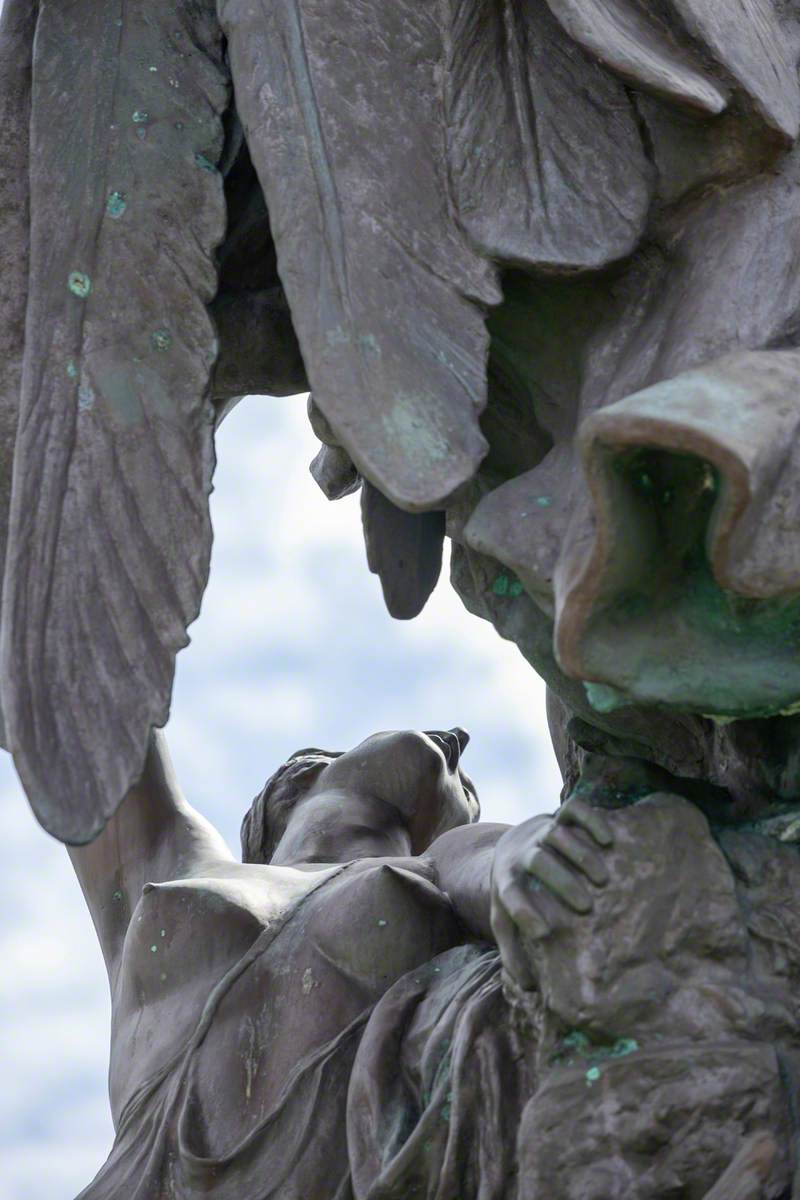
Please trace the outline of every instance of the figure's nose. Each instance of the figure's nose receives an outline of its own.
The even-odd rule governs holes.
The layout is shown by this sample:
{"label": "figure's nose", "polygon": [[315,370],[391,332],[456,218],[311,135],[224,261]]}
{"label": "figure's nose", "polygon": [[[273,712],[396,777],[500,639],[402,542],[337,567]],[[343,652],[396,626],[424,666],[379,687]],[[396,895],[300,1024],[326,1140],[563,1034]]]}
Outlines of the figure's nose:
{"label": "figure's nose", "polygon": [[468,732],[458,726],[446,731],[434,730],[426,731],[427,736],[439,745],[445,754],[449,768],[452,772],[457,768],[460,758],[470,739]]}
{"label": "figure's nose", "polygon": [[470,740],[470,734],[464,729],[460,727],[453,727],[448,732],[456,737],[459,744],[460,752],[462,755]]}

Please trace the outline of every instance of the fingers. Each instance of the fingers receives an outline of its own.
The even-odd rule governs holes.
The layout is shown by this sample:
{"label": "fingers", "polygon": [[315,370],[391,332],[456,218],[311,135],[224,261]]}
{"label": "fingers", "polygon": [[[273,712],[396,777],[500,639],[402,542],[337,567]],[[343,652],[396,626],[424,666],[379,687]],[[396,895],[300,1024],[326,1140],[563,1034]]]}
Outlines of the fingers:
{"label": "fingers", "polygon": [[493,872],[492,925],[505,962],[511,974],[526,988],[523,979],[531,974],[524,961],[531,956],[523,943],[543,939],[565,922],[565,910],[582,916],[593,910],[592,887],[604,887],[609,882],[609,873],[601,851],[613,843],[612,831],[604,814],[579,800],[569,800],[555,818],[532,819],[506,834],[498,845]]}
{"label": "fingers", "polygon": [[[582,915],[591,911],[593,906],[592,897],[575,872],[544,845],[535,852],[530,861],[527,868],[528,873],[546,887],[551,894],[575,912]],[[555,837],[553,832],[548,837],[548,843]]]}
{"label": "fingers", "polygon": [[566,827],[556,824],[544,840],[543,846],[556,850],[565,860],[573,865],[596,886],[603,886],[608,882],[609,876],[607,868],[601,856],[583,839],[573,833]]}
{"label": "fingers", "polygon": [[544,937],[549,931],[549,926],[536,903],[533,890],[536,881],[529,881],[525,884],[515,879],[510,879],[497,889],[497,898],[512,922],[529,937],[535,939]]}
{"label": "fingers", "polygon": [[609,848],[613,842],[613,836],[610,825],[602,811],[587,804],[579,799],[573,797],[568,800],[559,811],[556,818],[557,823],[561,825],[572,825],[583,829],[601,848]]}

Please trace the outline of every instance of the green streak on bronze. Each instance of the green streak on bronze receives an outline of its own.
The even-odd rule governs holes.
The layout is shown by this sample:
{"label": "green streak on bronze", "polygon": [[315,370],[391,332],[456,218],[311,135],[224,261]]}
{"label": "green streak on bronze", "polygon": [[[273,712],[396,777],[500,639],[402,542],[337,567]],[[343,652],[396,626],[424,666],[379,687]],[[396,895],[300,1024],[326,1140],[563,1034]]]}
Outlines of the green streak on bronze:
{"label": "green streak on bronze", "polygon": [[611,713],[630,703],[623,693],[613,686],[592,682],[584,682],[584,689],[589,703],[596,712],[603,714]]}

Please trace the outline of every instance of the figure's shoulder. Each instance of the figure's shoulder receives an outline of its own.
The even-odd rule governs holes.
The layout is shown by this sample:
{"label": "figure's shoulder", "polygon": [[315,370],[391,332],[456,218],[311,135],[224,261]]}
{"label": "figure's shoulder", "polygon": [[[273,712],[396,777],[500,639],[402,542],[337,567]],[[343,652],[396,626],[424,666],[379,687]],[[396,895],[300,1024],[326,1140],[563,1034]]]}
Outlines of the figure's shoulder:
{"label": "figure's shoulder", "polygon": [[379,989],[384,984],[464,939],[463,932],[449,900],[437,885],[431,865],[421,858],[393,858],[389,859],[365,859],[353,864],[334,879],[320,892],[313,906],[309,929],[318,953],[345,973]]}
{"label": "figure's shoulder", "polygon": [[161,994],[167,984],[185,987],[196,982],[201,988],[213,985],[225,970],[247,950],[264,928],[283,917],[329,873],[229,863],[208,864],[200,874],[145,886],[131,918],[125,942],[118,991],[121,1001],[132,987],[144,999]]}

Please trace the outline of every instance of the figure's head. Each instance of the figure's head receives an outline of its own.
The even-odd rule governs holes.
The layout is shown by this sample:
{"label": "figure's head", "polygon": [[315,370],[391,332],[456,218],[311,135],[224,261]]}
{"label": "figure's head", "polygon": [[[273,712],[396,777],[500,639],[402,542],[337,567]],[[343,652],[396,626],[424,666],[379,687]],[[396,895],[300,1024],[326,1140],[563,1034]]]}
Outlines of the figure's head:
{"label": "figure's head", "polygon": [[241,833],[243,861],[256,863],[335,862],[376,855],[422,853],[435,838],[449,829],[478,820],[480,808],[475,787],[460,767],[460,757],[469,740],[467,732],[457,728],[447,731],[395,731],[375,734],[344,754],[308,748],[295,753],[271,776],[245,816]]}

